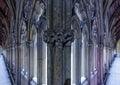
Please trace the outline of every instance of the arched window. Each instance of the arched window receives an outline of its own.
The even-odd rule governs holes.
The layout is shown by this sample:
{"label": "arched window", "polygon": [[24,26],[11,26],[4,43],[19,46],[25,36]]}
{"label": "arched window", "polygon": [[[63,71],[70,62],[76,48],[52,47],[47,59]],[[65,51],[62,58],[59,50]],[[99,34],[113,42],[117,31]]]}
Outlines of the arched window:
{"label": "arched window", "polygon": [[21,50],[22,48],[21,53],[21,66],[22,72],[25,72],[25,43],[22,43]]}
{"label": "arched window", "polygon": [[[76,60],[75,55],[76,57],[75,51],[76,53],[76,41],[75,39],[71,46],[71,85],[76,85],[76,73],[75,68],[76,70],[76,63],[75,65]],[[79,75],[78,74],[78,76],[79,76]]]}
{"label": "arched window", "polygon": [[91,46],[91,51],[90,49],[91,54],[91,56],[90,54],[91,60],[90,61],[91,65],[90,69],[91,75],[94,75],[97,69],[96,70],[97,66],[97,45],[95,41],[96,40],[93,40]]}
{"label": "arched window", "polygon": [[[81,32],[83,33],[79,32],[80,33],[82,34],[79,34],[80,37],[76,37],[76,35],[75,36],[74,42],[72,43],[71,48],[71,85],[77,85],[81,83],[81,84],[86,80],[88,73],[87,74],[88,70],[88,67],[87,69],[88,65],[88,56],[87,41],[87,36],[85,32],[85,28],[86,29],[84,26],[84,31]],[[74,33],[76,34],[78,33]]]}
{"label": "arched window", "polygon": [[[38,73],[37,75],[38,72],[37,71],[38,69],[42,71],[42,75],[41,79],[42,77],[42,82],[40,82],[44,85],[47,85],[47,45],[43,40],[42,34],[43,36],[42,32],[41,34],[37,34],[37,32],[35,32],[34,45],[34,67],[33,65],[34,69],[33,72],[34,72],[33,76],[33,80],[37,83],[37,79],[38,75],[37,77]],[[38,61],[38,57],[41,57],[42,61]],[[39,63],[42,63],[42,67],[41,64],[39,68]],[[41,44],[39,47],[38,44]],[[38,35],[40,35],[39,37],[38,39]],[[42,53],[39,55],[37,54]],[[41,49],[38,49],[39,48]]]}
{"label": "arched window", "polygon": [[33,73],[34,77],[34,79],[37,83],[37,33],[35,33],[34,46],[34,67],[33,65],[34,69],[34,75]]}
{"label": "arched window", "polygon": [[[34,48],[34,76],[33,80],[36,81],[37,84],[37,79],[39,84],[40,83],[44,85],[47,85],[47,44],[44,42],[43,37],[43,32],[42,28],[43,30],[45,26],[43,26],[43,22],[40,21],[39,26],[40,27],[38,28],[38,26],[35,26],[35,28],[39,29],[35,31],[37,32],[36,33],[38,34],[35,35]],[[39,22],[39,20],[40,20],[42,15],[44,12],[44,3],[42,3],[39,1],[37,1],[35,5],[35,7],[34,18],[36,22]],[[36,78],[38,77],[39,79]],[[38,69],[38,73],[37,71]],[[39,73],[40,71],[40,75]],[[40,60],[41,59],[43,60]]]}
{"label": "arched window", "polygon": [[[85,39],[85,35],[82,31],[82,44],[81,57],[81,84],[85,79],[85,74],[86,70],[85,72],[86,68],[85,69],[86,65],[85,60],[87,60],[86,57],[87,59],[86,55],[87,57],[86,53],[87,55],[86,46],[85,48],[86,44]],[[86,62],[87,62],[88,61],[86,61]]]}
{"label": "arched window", "polygon": [[86,79],[87,72],[86,74],[87,71],[86,70],[87,64],[86,66],[87,62],[87,56],[86,41],[86,37],[82,32],[82,40],[80,39],[75,39],[71,46],[71,85],[77,85],[84,82]]}

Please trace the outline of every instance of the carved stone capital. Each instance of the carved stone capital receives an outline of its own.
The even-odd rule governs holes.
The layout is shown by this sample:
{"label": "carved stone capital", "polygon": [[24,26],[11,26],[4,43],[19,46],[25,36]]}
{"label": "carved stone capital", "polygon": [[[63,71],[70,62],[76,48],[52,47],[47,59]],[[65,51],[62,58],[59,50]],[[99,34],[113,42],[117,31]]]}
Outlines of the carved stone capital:
{"label": "carved stone capital", "polygon": [[44,34],[43,38],[44,36],[44,41],[49,44],[55,45],[59,47],[62,47],[68,44],[69,42],[71,44],[72,41],[73,43],[74,39],[74,34],[73,30],[68,31],[68,30],[63,31],[59,31],[53,32],[55,31],[50,31],[46,30],[45,32],[44,30]]}

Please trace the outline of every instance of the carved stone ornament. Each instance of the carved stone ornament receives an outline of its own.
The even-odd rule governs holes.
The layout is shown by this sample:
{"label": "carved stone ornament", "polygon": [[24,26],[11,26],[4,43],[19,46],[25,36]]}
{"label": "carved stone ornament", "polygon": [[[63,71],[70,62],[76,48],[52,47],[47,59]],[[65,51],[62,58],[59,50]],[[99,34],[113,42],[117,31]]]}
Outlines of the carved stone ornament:
{"label": "carved stone ornament", "polygon": [[74,6],[74,10],[75,14],[74,16],[77,16],[79,20],[80,24],[80,28],[83,28],[86,22],[86,15],[85,11],[83,7],[80,7],[80,3],[76,2]]}
{"label": "carved stone ornament", "polygon": [[44,35],[43,38],[44,36],[44,41],[49,44],[55,45],[59,47],[63,47],[63,46],[68,44],[69,43],[73,42],[74,40],[74,31],[73,30],[67,31],[68,30],[64,31],[51,32],[47,30],[48,31],[44,31]]}
{"label": "carved stone ornament", "polygon": [[27,21],[29,19],[31,8],[32,10],[32,6],[33,0],[24,0],[24,4],[23,13],[24,20]]}

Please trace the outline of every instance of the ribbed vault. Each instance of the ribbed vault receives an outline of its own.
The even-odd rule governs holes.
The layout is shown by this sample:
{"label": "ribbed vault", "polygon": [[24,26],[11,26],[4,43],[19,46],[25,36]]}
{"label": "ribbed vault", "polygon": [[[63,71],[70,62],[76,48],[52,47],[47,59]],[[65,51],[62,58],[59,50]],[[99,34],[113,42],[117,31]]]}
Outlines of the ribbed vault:
{"label": "ribbed vault", "polygon": [[9,35],[9,32],[10,28],[9,30],[10,26],[11,14],[11,12],[9,8],[4,0],[0,0],[0,45],[2,45],[5,41],[6,40],[8,35]]}
{"label": "ribbed vault", "polygon": [[108,21],[108,29],[111,34],[112,38],[115,38],[115,45],[120,38],[120,0],[104,0],[104,17],[106,17],[107,15]]}
{"label": "ribbed vault", "polygon": [[0,44],[1,46],[5,45],[6,39],[7,41],[9,36],[10,38],[10,34],[11,30],[10,31],[11,28],[12,16],[15,18],[14,14],[15,16],[15,10],[14,12],[15,8],[15,0],[0,0]]}

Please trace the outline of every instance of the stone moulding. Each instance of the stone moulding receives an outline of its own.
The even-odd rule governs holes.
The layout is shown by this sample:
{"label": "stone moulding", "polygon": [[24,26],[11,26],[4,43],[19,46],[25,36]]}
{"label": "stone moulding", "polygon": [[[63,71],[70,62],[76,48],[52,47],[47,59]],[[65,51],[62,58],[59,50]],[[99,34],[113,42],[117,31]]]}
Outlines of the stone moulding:
{"label": "stone moulding", "polygon": [[51,32],[47,30],[45,32],[44,30],[44,34],[43,38],[44,36],[44,41],[49,44],[50,44],[62,47],[65,45],[74,41],[74,31],[73,30],[67,31],[68,30],[62,31],[52,32],[54,31]]}

